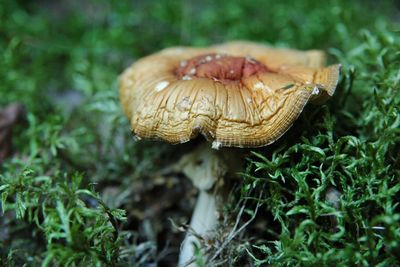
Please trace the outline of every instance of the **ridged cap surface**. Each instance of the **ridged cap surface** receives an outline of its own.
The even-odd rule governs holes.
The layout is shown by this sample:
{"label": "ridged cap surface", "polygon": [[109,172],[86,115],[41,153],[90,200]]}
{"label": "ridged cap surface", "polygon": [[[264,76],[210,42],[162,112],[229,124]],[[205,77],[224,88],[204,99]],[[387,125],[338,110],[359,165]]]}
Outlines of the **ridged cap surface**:
{"label": "ridged cap surface", "polygon": [[302,51],[287,49],[278,49],[249,42],[231,42],[206,48],[177,47],[169,48],[138,60],[120,76],[120,100],[124,111],[130,120],[133,133],[140,138],[162,139],[171,143],[181,143],[186,142],[200,134],[204,135],[217,148],[221,146],[246,147],[257,147],[267,145],[275,141],[287,131],[300,114],[307,102],[321,103],[334,94],[339,75],[340,65],[325,66],[325,53],[316,50]]}

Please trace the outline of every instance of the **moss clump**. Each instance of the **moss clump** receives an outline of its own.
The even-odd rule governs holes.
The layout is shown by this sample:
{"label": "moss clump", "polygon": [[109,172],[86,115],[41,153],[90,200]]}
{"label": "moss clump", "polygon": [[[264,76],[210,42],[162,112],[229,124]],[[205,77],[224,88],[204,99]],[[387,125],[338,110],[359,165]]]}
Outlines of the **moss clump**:
{"label": "moss clump", "polygon": [[14,154],[0,166],[0,189],[2,213],[0,219],[0,260],[2,265],[123,266],[157,262],[161,265],[174,266],[183,234],[176,232],[168,218],[179,224],[188,219],[194,192],[189,190],[190,185],[178,175],[166,174],[161,170],[176,160],[176,155],[188,149],[191,144],[173,147],[162,143],[144,142],[134,143],[128,131],[129,126],[119,107],[116,82],[117,75],[135,59],[170,45],[204,45],[236,39],[247,39],[284,47],[325,49],[329,54],[329,61],[342,63],[341,81],[334,97],[324,107],[309,106],[286,136],[271,146],[254,150],[243,173],[243,180],[225,207],[223,226],[218,231],[218,237],[210,246],[213,266],[313,265],[369,265],[378,266],[399,265],[396,255],[400,253],[400,214],[398,203],[400,196],[400,71],[400,43],[398,18],[399,10],[394,1],[350,1],[338,0],[318,3],[311,0],[291,1],[280,4],[275,1],[204,1],[200,3],[176,1],[92,1],[81,3],[74,1],[5,1],[0,7],[0,107],[13,102],[22,102],[27,112],[25,123],[16,125],[13,131]]}

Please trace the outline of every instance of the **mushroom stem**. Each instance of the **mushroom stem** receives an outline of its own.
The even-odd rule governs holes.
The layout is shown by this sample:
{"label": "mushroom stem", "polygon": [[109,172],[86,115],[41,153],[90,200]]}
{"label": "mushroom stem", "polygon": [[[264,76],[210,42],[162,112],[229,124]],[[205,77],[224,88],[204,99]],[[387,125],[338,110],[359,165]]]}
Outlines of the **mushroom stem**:
{"label": "mushroom stem", "polygon": [[209,236],[207,235],[213,236],[212,232],[215,228],[217,223],[216,213],[215,196],[205,190],[200,190],[192,217],[189,230],[186,235],[185,239],[182,244],[179,262],[179,267],[188,266],[196,266],[195,261],[195,247],[200,247],[199,238],[203,238]]}
{"label": "mushroom stem", "polygon": [[206,238],[211,239],[215,236],[213,232],[217,224],[217,195],[219,199],[222,192],[221,189],[224,183],[223,178],[231,171],[235,172],[241,165],[241,157],[228,152],[228,150],[216,150],[211,148],[208,143],[203,143],[190,153],[183,156],[180,160],[177,166],[193,183],[194,186],[199,190],[199,194],[193,215],[191,219],[190,228],[181,247],[181,253],[179,259],[179,266],[197,266],[194,262],[195,258],[195,246],[202,248],[200,241]]}

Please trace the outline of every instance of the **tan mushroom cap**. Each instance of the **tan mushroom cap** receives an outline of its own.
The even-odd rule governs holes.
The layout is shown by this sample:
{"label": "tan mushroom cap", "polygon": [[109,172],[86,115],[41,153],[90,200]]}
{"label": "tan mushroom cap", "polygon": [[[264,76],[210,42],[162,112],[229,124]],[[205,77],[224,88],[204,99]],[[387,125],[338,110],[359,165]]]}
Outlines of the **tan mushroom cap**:
{"label": "tan mushroom cap", "polygon": [[125,113],[129,117],[134,134],[141,138],[163,139],[171,143],[181,143],[186,142],[200,134],[204,135],[209,141],[213,141],[213,146],[255,147],[267,145],[275,141],[288,130],[308,102],[321,103],[333,95],[338,80],[340,65],[325,66],[325,53],[316,50],[302,51],[287,49],[277,49],[249,42],[231,42],[206,48],[176,47],[166,49],[137,61],[120,76],[120,99]]}

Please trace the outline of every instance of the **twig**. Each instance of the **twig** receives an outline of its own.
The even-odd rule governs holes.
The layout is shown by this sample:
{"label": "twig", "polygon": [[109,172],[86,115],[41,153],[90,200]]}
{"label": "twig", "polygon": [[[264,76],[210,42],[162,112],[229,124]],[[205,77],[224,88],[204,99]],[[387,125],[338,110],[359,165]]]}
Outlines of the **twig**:
{"label": "twig", "polygon": [[[263,203],[258,202],[254,212],[251,218],[246,222],[237,230],[236,230],[240,222],[241,217],[244,211],[245,205],[246,207],[247,200],[245,200],[239,212],[234,226],[228,236],[223,243],[216,252],[210,259],[208,262],[211,262],[217,258],[231,241],[234,238],[242,231],[254,220],[259,208],[262,204]],[[259,199],[260,199],[263,192],[262,190],[260,193]]]}

